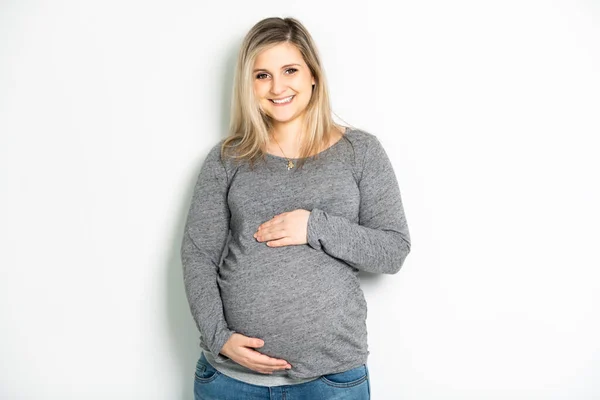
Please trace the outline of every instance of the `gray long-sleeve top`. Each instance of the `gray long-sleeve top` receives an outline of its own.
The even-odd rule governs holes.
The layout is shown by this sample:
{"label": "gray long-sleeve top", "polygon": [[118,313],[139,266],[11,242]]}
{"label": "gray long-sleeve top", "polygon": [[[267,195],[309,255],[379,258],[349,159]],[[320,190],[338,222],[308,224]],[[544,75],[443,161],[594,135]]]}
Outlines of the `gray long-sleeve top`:
{"label": "gray long-sleeve top", "polygon": [[[358,270],[391,275],[398,272],[410,250],[410,237],[397,181],[391,162],[376,135],[357,129],[348,129],[340,140],[316,156],[309,157],[303,168],[286,169],[287,159],[269,154],[251,170],[247,163],[239,165],[220,157],[221,140],[209,152],[198,176],[185,226],[181,250],[185,288],[191,312],[201,335],[200,344],[210,362],[223,373],[269,387],[269,382],[302,382],[327,374],[344,371],[367,362],[368,350],[366,322],[367,306],[358,278]],[[250,370],[219,353],[225,343],[234,332],[262,339],[265,346],[255,349],[261,353],[288,361],[293,368],[269,375]],[[259,225],[279,214],[297,209],[309,210],[307,244],[271,247],[253,237]]]}

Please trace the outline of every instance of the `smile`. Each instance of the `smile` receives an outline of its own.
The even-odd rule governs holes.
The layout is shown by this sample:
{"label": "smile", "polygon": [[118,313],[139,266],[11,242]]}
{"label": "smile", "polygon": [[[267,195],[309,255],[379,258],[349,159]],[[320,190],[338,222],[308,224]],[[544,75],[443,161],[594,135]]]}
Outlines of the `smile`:
{"label": "smile", "polygon": [[281,99],[271,99],[269,100],[275,104],[286,104],[290,103],[295,95],[294,95]]}

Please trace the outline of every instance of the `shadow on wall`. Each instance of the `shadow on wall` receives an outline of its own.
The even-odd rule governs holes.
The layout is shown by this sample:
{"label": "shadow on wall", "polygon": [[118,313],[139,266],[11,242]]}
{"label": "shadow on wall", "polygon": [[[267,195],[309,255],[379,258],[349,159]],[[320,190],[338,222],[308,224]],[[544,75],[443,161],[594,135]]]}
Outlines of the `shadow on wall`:
{"label": "shadow on wall", "polygon": [[[172,397],[187,400],[193,399],[193,390],[195,366],[201,352],[199,345],[199,333],[190,311],[185,292],[180,252],[183,231],[188,210],[195,183],[204,159],[210,147],[209,145],[204,154],[198,154],[199,166],[190,176],[190,182],[187,194],[181,201],[178,223],[173,229],[171,251],[165,263],[165,271],[166,275],[164,281],[167,301],[165,305],[164,313],[169,324],[171,351],[175,353],[176,365],[180,365],[180,369],[172,374],[181,376],[181,393]],[[229,122],[231,93],[233,86],[234,69],[240,42],[231,46],[223,66],[218,70],[223,71],[222,80],[222,92],[215,95],[221,96],[220,102],[222,106],[221,117],[221,137],[227,137]],[[196,118],[201,120],[208,117],[201,114],[199,109]],[[189,90],[195,90],[199,93],[204,93],[204,88],[197,87]],[[213,145],[219,140],[215,139]]]}

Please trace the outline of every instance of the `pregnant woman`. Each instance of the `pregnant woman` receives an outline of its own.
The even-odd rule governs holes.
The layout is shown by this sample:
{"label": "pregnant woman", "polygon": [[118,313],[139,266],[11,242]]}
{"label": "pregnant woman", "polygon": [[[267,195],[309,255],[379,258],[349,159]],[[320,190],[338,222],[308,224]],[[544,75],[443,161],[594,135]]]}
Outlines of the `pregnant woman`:
{"label": "pregnant woman", "polygon": [[375,135],[355,128],[341,126],[333,122],[325,76],[313,39],[303,25],[294,18],[266,18],[252,27],[243,41],[236,66],[229,135],[211,148],[198,176],[186,222],[181,249],[186,295],[200,335],[201,356],[197,363],[194,383],[195,399],[315,399],[370,399],[366,321],[367,306],[358,277],[359,270],[387,274],[398,272],[410,250],[410,239],[396,176],[383,146]]}

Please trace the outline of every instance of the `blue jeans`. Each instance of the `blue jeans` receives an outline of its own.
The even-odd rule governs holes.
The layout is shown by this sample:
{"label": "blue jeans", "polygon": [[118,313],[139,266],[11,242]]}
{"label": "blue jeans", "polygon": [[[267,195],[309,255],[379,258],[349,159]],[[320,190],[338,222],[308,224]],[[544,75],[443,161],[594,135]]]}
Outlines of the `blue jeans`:
{"label": "blue jeans", "polygon": [[194,388],[195,400],[370,400],[370,389],[368,369],[366,364],[343,372],[321,376],[315,380],[299,384],[269,387],[251,384],[232,378],[217,371],[206,359],[203,353],[197,363],[194,381]]}

